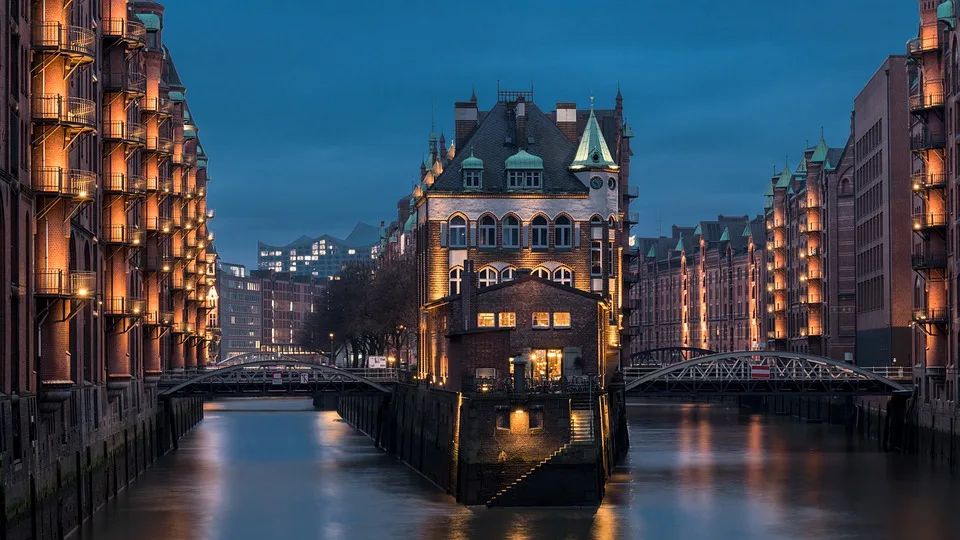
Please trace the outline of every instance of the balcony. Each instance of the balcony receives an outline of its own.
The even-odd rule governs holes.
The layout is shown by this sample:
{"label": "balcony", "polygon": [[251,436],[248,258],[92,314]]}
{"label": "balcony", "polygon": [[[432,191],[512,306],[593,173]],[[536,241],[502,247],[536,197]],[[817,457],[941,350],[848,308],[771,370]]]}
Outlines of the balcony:
{"label": "balcony", "polygon": [[146,141],[145,132],[143,125],[137,123],[122,121],[109,121],[103,123],[103,136],[105,140],[116,142],[121,142],[137,146],[144,145]]}
{"label": "balcony", "polygon": [[104,90],[108,92],[120,92],[128,94],[132,96],[144,96],[146,89],[146,76],[140,73],[125,71],[103,73],[103,82]]}
{"label": "balcony", "polygon": [[772,250],[782,250],[786,249],[786,247],[785,242],[781,241],[773,240],[775,241],[771,241],[768,245]]}
{"label": "balcony", "polygon": [[918,231],[938,228],[942,228],[946,226],[946,214],[937,213],[935,214],[928,214],[914,215],[912,219],[913,221],[913,228]]}
{"label": "balcony", "polygon": [[639,190],[638,186],[629,186],[627,189],[623,190],[623,196],[629,199],[634,199],[639,197]]}
{"label": "balcony", "polygon": [[146,151],[168,156],[173,153],[173,141],[171,138],[164,136],[147,137],[145,141]]}
{"label": "balcony", "polygon": [[96,175],[91,172],[71,169],[67,170],[57,167],[46,167],[31,171],[31,179],[34,192],[39,195],[73,198],[84,200],[92,200],[94,196],[96,187]]}
{"label": "balcony", "polygon": [[823,328],[819,326],[811,326],[806,327],[806,332],[807,336],[812,337],[823,336]]}
{"label": "balcony", "polygon": [[128,175],[126,179],[126,187],[125,192],[131,196],[141,196],[145,194],[146,190],[146,183],[143,177],[136,175]]}
{"label": "balcony", "polygon": [[104,226],[102,240],[107,244],[134,246],[139,246],[143,245],[145,236],[143,230],[139,228],[122,225],[111,225],[109,226]]}
{"label": "balcony", "polygon": [[[937,29],[934,28],[924,36],[914,37],[907,41],[906,48],[906,53],[911,56],[918,56],[923,53],[937,50],[939,47],[939,43]],[[921,27],[921,33],[923,30]]]}
{"label": "balcony", "polygon": [[912,187],[914,191],[919,191],[929,189],[942,188],[946,186],[947,182],[946,174],[942,173],[917,173],[911,175]]}
{"label": "balcony", "polygon": [[109,316],[124,317],[140,317],[145,315],[146,311],[145,301],[139,298],[121,297],[107,297],[104,302],[103,307],[104,313]]}
{"label": "balcony", "polygon": [[945,254],[929,253],[927,254],[914,254],[911,256],[912,268],[915,270],[927,270],[947,267],[947,258]]}
{"label": "balcony", "polygon": [[181,322],[177,322],[172,324],[172,332],[182,334],[193,334],[195,331],[195,326],[191,323]]}
{"label": "balcony", "polygon": [[174,317],[172,312],[164,311],[153,311],[151,312],[146,312],[144,316],[144,324],[155,326],[172,326]]}
{"label": "balcony", "polygon": [[92,63],[96,57],[96,35],[92,30],[76,26],[63,25],[58,22],[39,22],[33,24],[31,30],[31,43],[33,50],[61,54],[69,58],[74,65]]}
{"label": "balcony", "polygon": [[943,149],[945,146],[945,135],[941,132],[934,132],[926,130],[923,130],[919,133],[911,134],[910,145],[912,151],[920,151],[932,149]]}
{"label": "balcony", "polygon": [[805,276],[806,280],[809,281],[821,280],[823,276],[821,270],[817,269],[808,269],[808,270]]}
{"label": "balcony", "polygon": [[[821,255],[821,251],[819,247],[808,247],[805,251],[805,255],[808,257],[818,257]],[[803,253],[800,255],[803,256]]]}
{"label": "balcony", "polygon": [[33,94],[31,101],[31,115],[33,122],[58,124],[79,132],[92,131],[96,130],[96,105],[94,101],[77,97],[70,97],[57,94]]}
{"label": "balcony", "polygon": [[101,20],[101,26],[104,37],[115,40],[121,40],[125,42],[132,48],[140,48],[146,46],[146,29],[143,23],[131,19],[107,18]]}
{"label": "balcony", "polygon": [[823,231],[822,223],[818,221],[814,222],[808,222],[806,225],[806,233],[819,233]]}
{"label": "balcony", "polygon": [[93,298],[96,288],[96,276],[95,272],[81,271],[49,270],[36,272],[36,284],[35,293],[39,296],[50,296],[83,299]]}
{"label": "balcony", "polygon": [[822,296],[818,294],[809,294],[805,295],[800,295],[800,303],[807,304],[822,304],[823,300]]}
{"label": "balcony", "polygon": [[949,308],[927,308],[925,309],[914,309],[912,312],[912,319],[915,323],[922,324],[945,324],[949,322]]}
{"label": "balcony", "polygon": [[782,340],[786,338],[786,334],[783,332],[773,330],[769,330],[767,333],[768,339]]}
{"label": "balcony", "polygon": [[148,97],[141,100],[141,111],[148,113],[160,114],[164,114],[168,115],[172,114],[172,103],[167,98],[157,97]]}
{"label": "balcony", "polygon": [[206,219],[210,220],[215,218],[215,210],[209,207],[206,211]]}
{"label": "balcony", "polygon": [[929,93],[927,94],[913,95],[909,96],[909,108],[912,113],[916,113],[935,108],[943,107],[944,101],[944,97],[943,93]]}
{"label": "balcony", "polygon": [[145,258],[144,270],[148,272],[156,272],[167,273],[172,271],[174,263],[171,257],[163,255],[152,255]]}
{"label": "balcony", "polygon": [[147,220],[147,231],[156,232],[162,234],[172,234],[174,230],[170,218],[164,217],[149,217]]}

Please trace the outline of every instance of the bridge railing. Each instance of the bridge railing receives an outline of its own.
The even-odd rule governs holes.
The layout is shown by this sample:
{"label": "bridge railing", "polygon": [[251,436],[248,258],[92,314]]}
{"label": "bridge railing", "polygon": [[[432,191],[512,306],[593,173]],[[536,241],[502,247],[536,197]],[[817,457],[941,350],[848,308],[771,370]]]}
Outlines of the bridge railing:
{"label": "bridge railing", "polygon": [[[592,386],[595,392],[599,390],[599,380],[596,376],[584,375],[582,376],[567,376],[556,378],[535,378],[526,380],[524,392],[530,394],[588,393]],[[467,392],[492,393],[514,393],[515,389],[513,379],[509,377],[476,377],[472,383],[465,381],[463,390]]]}
{"label": "bridge railing", "polygon": [[[902,383],[912,383],[913,377],[913,368],[910,366],[876,366],[874,367],[863,367],[863,369],[890,380]],[[659,364],[647,364],[630,366],[623,369],[624,379],[628,381],[639,378],[648,374],[669,366],[675,364],[675,362]]]}

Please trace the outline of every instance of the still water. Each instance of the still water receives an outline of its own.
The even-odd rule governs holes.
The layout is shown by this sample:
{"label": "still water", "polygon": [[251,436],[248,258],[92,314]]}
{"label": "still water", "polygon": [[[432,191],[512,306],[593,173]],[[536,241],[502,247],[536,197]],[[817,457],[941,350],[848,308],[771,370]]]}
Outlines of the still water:
{"label": "still water", "polygon": [[743,413],[719,406],[672,403],[631,403],[630,410],[631,451],[609,483],[605,500],[600,509],[493,509],[461,507],[413,471],[375,449],[369,439],[341,421],[335,412],[315,412],[308,400],[239,400],[207,403],[204,421],[181,441],[179,451],[160,460],[83,527],[78,535],[99,540],[355,539],[382,538],[455,539],[798,539],[821,538],[923,540],[960,538],[960,478],[905,456],[881,453],[834,427]]}

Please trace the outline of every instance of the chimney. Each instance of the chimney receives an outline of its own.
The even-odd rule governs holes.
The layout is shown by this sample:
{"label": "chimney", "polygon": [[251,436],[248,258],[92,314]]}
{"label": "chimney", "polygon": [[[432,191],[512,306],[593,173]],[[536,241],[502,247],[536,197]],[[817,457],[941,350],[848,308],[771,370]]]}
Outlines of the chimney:
{"label": "chimney", "polygon": [[561,132],[571,141],[575,143],[578,143],[577,122],[577,110],[576,103],[557,103],[556,108],[556,113],[557,125]]}
{"label": "chimney", "polygon": [[526,105],[524,96],[519,96],[515,106],[516,132],[517,148],[526,148],[526,143],[525,129],[526,117],[525,111]]}
{"label": "chimney", "polygon": [[461,284],[461,310],[463,325],[463,330],[471,330],[477,328],[477,317],[476,313],[477,297],[477,277],[474,268],[474,261],[470,260],[465,260]]}
{"label": "chimney", "polygon": [[472,135],[476,128],[478,123],[478,106],[476,101],[471,101],[467,102],[459,102],[455,103],[455,144],[458,149],[463,148],[468,138]]}

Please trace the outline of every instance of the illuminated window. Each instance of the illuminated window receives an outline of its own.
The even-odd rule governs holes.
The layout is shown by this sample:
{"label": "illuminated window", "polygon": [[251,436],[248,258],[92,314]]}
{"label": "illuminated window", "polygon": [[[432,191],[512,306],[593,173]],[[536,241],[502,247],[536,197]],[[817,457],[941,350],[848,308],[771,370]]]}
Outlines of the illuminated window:
{"label": "illuminated window", "polygon": [[532,222],[532,248],[536,250],[544,250],[548,248],[548,224],[546,220],[543,216],[537,216]]}
{"label": "illuminated window", "polygon": [[484,216],[479,223],[479,246],[489,248],[496,247],[496,224],[493,218],[489,216]]}
{"label": "illuminated window", "polygon": [[560,267],[553,271],[553,281],[560,284],[569,286],[573,286],[572,271],[568,268],[564,267]]}
{"label": "illuminated window", "polygon": [[520,224],[518,219],[514,216],[507,216],[503,221],[503,246],[507,248],[520,248]]}
{"label": "illuminated window", "polygon": [[570,219],[566,216],[558,216],[555,222],[555,246],[559,249],[570,248],[572,245],[572,227]]}
{"label": "illuminated window", "polygon": [[538,267],[531,272],[534,277],[550,280],[550,271],[543,267]]}
{"label": "illuminated window", "polygon": [[463,179],[465,188],[481,188],[481,180],[482,170],[464,170],[464,175]]}
{"label": "illuminated window", "polygon": [[500,312],[499,315],[499,326],[502,327],[511,327],[511,328],[516,326],[516,314],[513,312]]}
{"label": "illuminated window", "polygon": [[462,216],[456,216],[450,220],[450,235],[449,244],[451,248],[466,248],[466,243],[467,227],[466,222]]}
{"label": "illuminated window", "polygon": [[550,328],[550,312],[533,312],[532,317],[532,324],[533,328],[538,329]]}
{"label": "illuminated window", "polygon": [[507,282],[516,279],[516,267],[507,267],[502,270],[500,276],[500,282]]}
{"label": "illuminated window", "polygon": [[496,318],[494,313],[478,313],[478,327],[494,327]]}
{"label": "illuminated window", "polygon": [[480,288],[487,287],[497,284],[498,280],[497,272],[494,268],[490,267],[484,267],[478,274],[478,284]]}
{"label": "illuminated window", "polygon": [[555,328],[569,328],[571,325],[571,317],[569,312],[553,312],[553,324]]}
{"label": "illuminated window", "polygon": [[449,295],[455,295],[460,294],[461,288],[462,277],[463,269],[460,267],[456,267],[451,269],[449,273]]}

